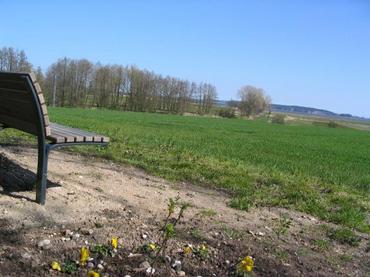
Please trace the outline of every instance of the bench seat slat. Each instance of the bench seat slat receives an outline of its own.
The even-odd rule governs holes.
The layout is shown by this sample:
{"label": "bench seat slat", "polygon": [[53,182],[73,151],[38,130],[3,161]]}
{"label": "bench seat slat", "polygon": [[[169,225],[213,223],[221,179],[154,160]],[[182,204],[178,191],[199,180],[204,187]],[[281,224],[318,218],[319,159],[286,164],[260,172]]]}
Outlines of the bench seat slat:
{"label": "bench seat slat", "polygon": [[74,128],[69,127],[54,123],[51,123],[50,126],[51,131],[51,135],[47,137],[50,140],[55,143],[61,143],[66,142],[64,143],[73,142],[109,142],[109,139],[107,137],[103,136],[90,132]]}

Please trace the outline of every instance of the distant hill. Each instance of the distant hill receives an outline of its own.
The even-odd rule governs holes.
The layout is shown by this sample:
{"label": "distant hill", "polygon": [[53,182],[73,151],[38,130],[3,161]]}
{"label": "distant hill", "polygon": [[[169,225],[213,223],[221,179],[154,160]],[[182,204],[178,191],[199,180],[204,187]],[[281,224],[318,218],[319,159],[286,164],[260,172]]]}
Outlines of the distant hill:
{"label": "distant hill", "polygon": [[[332,118],[342,120],[354,120],[370,122],[370,119],[356,116],[349,114],[339,114],[326,110],[308,107],[292,105],[290,105],[272,104],[272,112],[289,113],[313,116]],[[229,101],[221,100],[216,100],[215,104],[223,107],[227,106]],[[233,101],[236,102],[238,101]]]}
{"label": "distant hill", "polygon": [[[298,106],[282,105],[278,104],[272,104],[272,110],[273,112],[292,113],[296,113],[312,115],[321,116],[336,116],[339,115],[333,112],[321,109],[312,108],[308,107]],[[350,118],[353,115],[349,115]]]}

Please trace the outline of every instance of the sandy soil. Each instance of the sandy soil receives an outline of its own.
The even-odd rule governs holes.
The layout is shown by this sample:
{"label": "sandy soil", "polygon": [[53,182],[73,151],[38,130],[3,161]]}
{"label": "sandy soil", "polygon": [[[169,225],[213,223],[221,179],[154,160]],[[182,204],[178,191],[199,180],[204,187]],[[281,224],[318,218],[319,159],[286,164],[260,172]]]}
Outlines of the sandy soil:
{"label": "sandy soil", "polygon": [[[49,160],[47,201],[45,207],[34,203],[35,193],[32,189],[35,178],[37,151],[32,147],[0,146],[0,276],[49,276],[57,273],[50,271],[50,261],[68,258],[78,258],[78,249],[85,244],[104,243],[113,236],[119,236],[125,245],[120,260],[114,259],[109,261],[101,272],[103,276],[123,276],[127,274],[138,276],[143,273],[135,270],[143,260],[129,260],[124,256],[130,252],[137,253],[140,246],[156,238],[159,227],[166,214],[167,199],[178,197],[191,204],[191,208],[186,212],[183,224],[180,225],[177,238],[171,242],[171,254],[173,259],[182,259],[184,272],[189,276],[226,276],[234,274],[237,263],[246,255],[252,255],[255,259],[256,266],[253,275],[258,276],[333,276],[340,275],[365,276],[370,270],[370,257],[366,249],[369,237],[362,234],[361,246],[355,248],[330,241],[329,248],[320,250],[313,242],[318,239],[324,239],[321,226],[323,222],[308,215],[276,208],[260,208],[245,212],[227,207],[229,196],[223,192],[183,183],[171,183],[157,177],[151,176],[138,169],[104,160],[57,151],[52,153]],[[179,249],[187,243],[193,244],[206,243],[210,250],[210,257],[204,262],[181,257]],[[157,271],[158,276],[177,275],[163,264]],[[42,239],[49,239],[52,246],[48,249],[41,249],[36,245]],[[70,230],[81,236],[66,240],[66,230]],[[77,275],[85,276],[87,271],[80,271]],[[83,234],[85,229],[91,230],[90,234]],[[287,228],[281,218],[289,222]]]}

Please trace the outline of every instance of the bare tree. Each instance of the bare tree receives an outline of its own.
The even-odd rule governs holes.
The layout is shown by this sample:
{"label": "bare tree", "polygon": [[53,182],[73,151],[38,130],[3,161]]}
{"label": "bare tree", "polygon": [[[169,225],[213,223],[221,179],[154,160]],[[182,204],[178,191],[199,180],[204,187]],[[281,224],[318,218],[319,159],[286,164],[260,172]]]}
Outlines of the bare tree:
{"label": "bare tree", "polygon": [[263,89],[254,87],[249,85],[245,86],[244,86],[239,90],[238,95],[240,98],[240,106],[239,106],[241,113],[242,116],[252,116],[257,115],[263,112],[270,107],[271,100],[269,96],[266,95]]}
{"label": "bare tree", "polygon": [[30,72],[32,69],[32,64],[29,62],[25,53],[23,50],[17,50],[11,47],[3,47],[0,51],[0,71],[21,72]]}

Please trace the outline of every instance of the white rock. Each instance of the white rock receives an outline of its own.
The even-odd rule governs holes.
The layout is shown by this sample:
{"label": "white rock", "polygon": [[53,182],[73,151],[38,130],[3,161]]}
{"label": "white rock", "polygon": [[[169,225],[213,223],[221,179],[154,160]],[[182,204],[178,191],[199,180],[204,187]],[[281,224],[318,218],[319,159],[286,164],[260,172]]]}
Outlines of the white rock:
{"label": "white rock", "polygon": [[155,273],[155,269],[151,267],[149,267],[148,269],[147,267],[146,274],[148,276],[153,275]]}
{"label": "white rock", "polygon": [[149,262],[147,261],[145,261],[140,264],[140,268],[142,268],[146,269],[151,268],[151,266]]}
{"label": "white rock", "polygon": [[98,269],[103,270],[104,268],[105,267],[101,264],[98,264],[97,267]]}
{"label": "white rock", "polygon": [[167,255],[165,256],[165,260],[167,263],[171,263],[171,257]]}
{"label": "white rock", "polygon": [[21,255],[23,259],[29,259],[33,256],[29,253],[26,252]]}
{"label": "white rock", "polygon": [[81,233],[84,235],[92,235],[93,234],[93,230],[91,229],[81,229]]}
{"label": "white rock", "polygon": [[172,269],[173,267],[176,271],[180,271],[181,269],[181,261],[177,260],[172,264]]}
{"label": "white rock", "polygon": [[38,247],[44,249],[49,249],[51,246],[51,241],[47,239],[45,239],[38,242]]}
{"label": "white rock", "polygon": [[94,266],[95,266],[93,262],[88,262],[87,264],[87,268],[94,268]]}
{"label": "white rock", "polygon": [[66,236],[70,236],[73,235],[73,231],[72,233],[71,230],[67,229],[62,233]]}
{"label": "white rock", "polygon": [[186,273],[183,271],[178,271],[177,274],[179,276],[186,276]]}
{"label": "white rock", "polygon": [[148,235],[147,237],[147,234],[143,234],[142,237],[143,239],[147,239]]}

